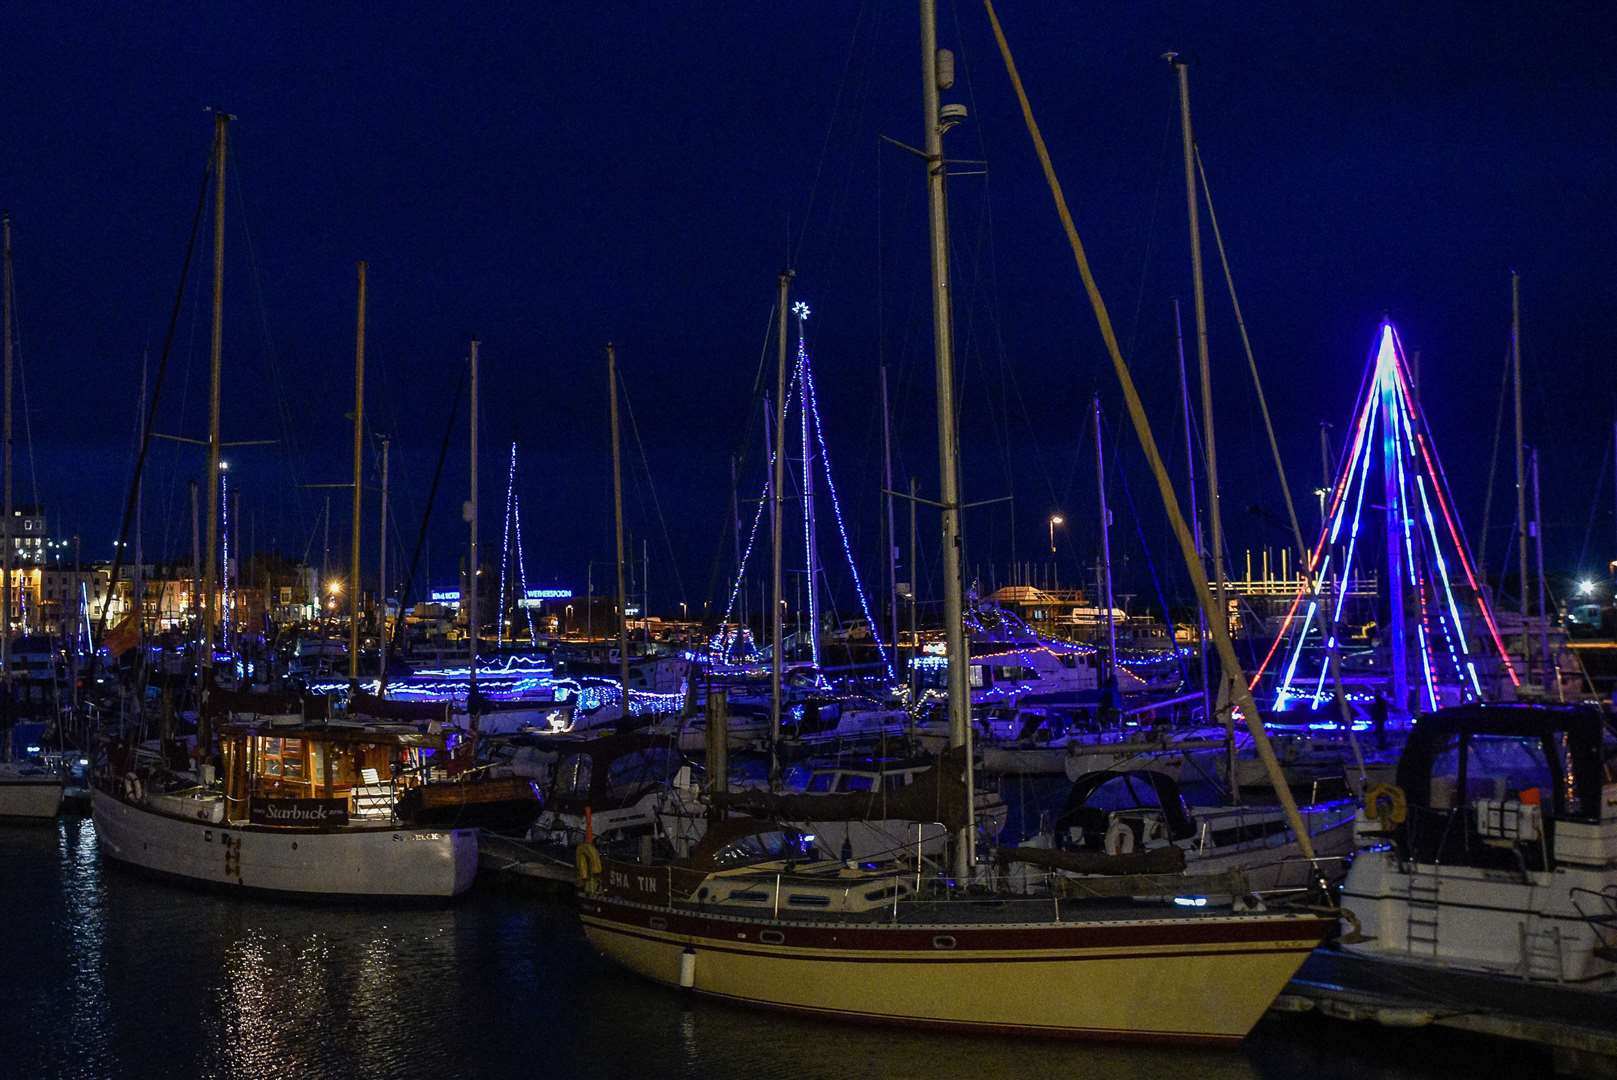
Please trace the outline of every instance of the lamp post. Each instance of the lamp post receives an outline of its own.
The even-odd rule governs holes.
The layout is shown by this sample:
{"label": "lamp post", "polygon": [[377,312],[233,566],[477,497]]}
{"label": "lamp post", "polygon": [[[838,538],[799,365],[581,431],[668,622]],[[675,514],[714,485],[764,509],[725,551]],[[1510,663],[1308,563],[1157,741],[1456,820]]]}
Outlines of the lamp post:
{"label": "lamp post", "polygon": [[1052,556],[1052,588],[1058,583],[1056,561],[1057,550],[1054,535],[1054,531],[1057,526],[1064,526],[1065,522],[1064,517],[1060,514],[1053,514],[1048,518],[1050,552]]}

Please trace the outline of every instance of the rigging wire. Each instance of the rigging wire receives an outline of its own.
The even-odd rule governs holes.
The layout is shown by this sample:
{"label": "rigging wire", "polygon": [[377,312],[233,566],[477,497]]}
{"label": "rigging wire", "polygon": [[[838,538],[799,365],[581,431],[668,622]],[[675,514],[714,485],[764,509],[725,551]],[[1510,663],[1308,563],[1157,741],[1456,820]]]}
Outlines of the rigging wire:
{"label": "rigging wire", "polygon": [[[139,452],[136,456],[131,481],[128,487],[116,546],[108,581],[118,582],[123,561],[124,542],[127,538],[143,471],[150,450],[155,419],[185,292],[185,287],[213,176],[213,153],[210,152],[202,174],[197,202],[180,274],[180,280],[173,303],[155,378],[152,397],[147,408],[147,418]],[[104,641],[107,620],[110,613],[112,592],[109,586],[106,602],[102,604],[95,637]]]}
{"label": "rigging wire", "polygon": [[266,352],[278,420],[282,430],[285,452],[282,456],[289,471],[299,520],[308,518],[302,478],[305,473],[300,467],[302,452],[282,377],[278,354],[270,328],[260,266],[253,241],[243,179],[246,171],[240,166],[237,143],[233,142],[226,148],[235,166],[235,180],[233,184],[242,223],[241,227],[247,249],[250,276]]}
{"label": "rigging wire", "polygon": [[825,132],[809,191],[807,203],[795,242],[788,236],[787,265],[796,265],[800,259],[803,243],[806,237],[837,121],[840,114],[844,92],[847,87],[866,11],[868,6],[862,3],[856,16],[837,89],[828,118]]}
{"label": "rigging wire", "polygon": [[630,425],[641,460],[650,496],[669,558],[681,602],[686,602],[686,593],[660,501],[652,475],[649,462],[637,423],[624,376],[620,367],[617,372],[617,377]]}
{"label": "rigging wire", "polygon": [[[1496,417],[1483,510],[1481,532],[1479,538],[1477,561],[1478,568],[1486,581],[1486,555],[1493,497],[1496,484],[1499,450],[1502,437],[1505,405],[1511,370],[1511,351],[1507,344],[1501,378],[1501,386],[1497,401]],[[1509,566],[1507,557],[1505,565]]]}
{"label": "rigging wire", "polygon": [[[427,537],[434,503],[441,479],[450,441],[457,425],[462,398],[467,389],[470,369],[462,368],[448,413],[448,417],[410,563],[400,592],[399,609],[402,614],[410,605],[417,568]],[[393,633],[386,638],[382,651],[377,694],[378,698],[384,697],[388,675],[388,659],[395,652],[406,621],[402,617],[395,620]],[[469,575],[470,587],[475,589],[475,566]],[[472,673],[475,679],[476,670],[474,664]]]}
{"label": "rigging wire", "polygon": [[1238,330],[1253,381],[1256,399],[1269,443],[1287,512],[1300,560],[1307,558],[1308,549],[1299,522],[1263,387],[1237,296],[1234,280],[1218,223],[1206,174],[1198,146],[1193,148],[1202,191],[1208,209],[1209,221],[1224,274]]}

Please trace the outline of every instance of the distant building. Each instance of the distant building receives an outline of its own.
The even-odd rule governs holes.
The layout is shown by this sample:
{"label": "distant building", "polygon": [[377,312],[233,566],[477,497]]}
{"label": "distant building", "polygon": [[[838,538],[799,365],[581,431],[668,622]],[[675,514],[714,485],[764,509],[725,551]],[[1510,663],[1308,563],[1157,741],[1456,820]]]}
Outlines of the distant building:
{"label": "distant building", "polygon": [[0,520],[0,539],[9,538],[13,545],[13,565],[37,565],[45,562],[46,536],[45,512],[42,505],[13,506],[13,515],[9,522]]}

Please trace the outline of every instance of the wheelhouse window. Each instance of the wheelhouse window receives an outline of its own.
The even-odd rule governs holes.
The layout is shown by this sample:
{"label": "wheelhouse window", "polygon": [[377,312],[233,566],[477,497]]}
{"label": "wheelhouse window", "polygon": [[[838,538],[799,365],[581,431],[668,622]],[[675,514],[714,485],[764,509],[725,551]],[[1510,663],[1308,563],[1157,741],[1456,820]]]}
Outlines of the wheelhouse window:
{"label": "wheelhouse window", "polygon": [[307,758],[307,742],[299,738],[265,737],[260,740],[259,771],[262,775],[295,782],[304,782],[308,779]]}
{"label": "wheelhouse window", "polygon": [[1530,792],[1540,799],[1554,791],[1552,770],[1545,756],[1542,740],[1535,736],[1516,736],[1473,734],[1467,742],[1466,801],[1521,799]]}

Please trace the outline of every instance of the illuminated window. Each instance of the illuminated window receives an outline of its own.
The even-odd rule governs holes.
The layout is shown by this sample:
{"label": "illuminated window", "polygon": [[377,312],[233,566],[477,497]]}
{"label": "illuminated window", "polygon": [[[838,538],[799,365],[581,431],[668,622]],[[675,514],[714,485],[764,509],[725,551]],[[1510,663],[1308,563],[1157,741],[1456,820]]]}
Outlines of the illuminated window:
{"label": "illuminated window", "polygon": [[304,740],[295,738],[266,738],[261,739],[260,772],[265,775],[297,781],[303,781],[307,775],[306,762],[306,748]]}

